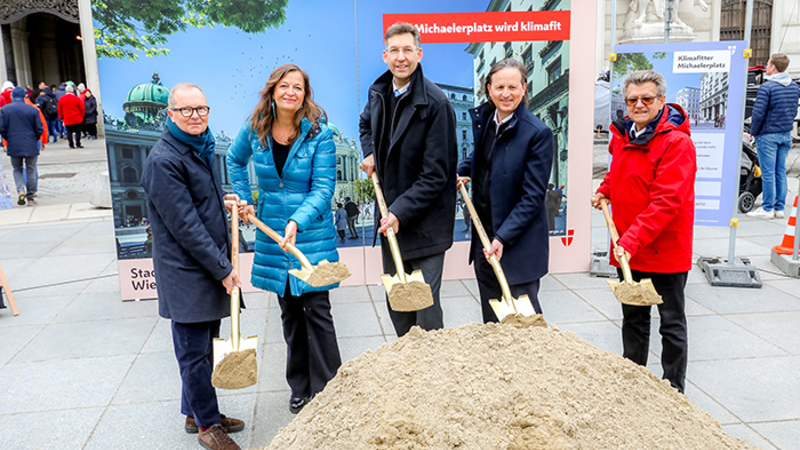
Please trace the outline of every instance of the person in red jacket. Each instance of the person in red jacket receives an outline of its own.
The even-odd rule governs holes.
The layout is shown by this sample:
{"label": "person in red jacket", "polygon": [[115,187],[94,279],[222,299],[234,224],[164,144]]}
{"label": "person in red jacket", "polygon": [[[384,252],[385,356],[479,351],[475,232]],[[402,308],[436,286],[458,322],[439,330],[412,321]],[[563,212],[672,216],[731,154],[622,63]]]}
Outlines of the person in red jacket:
{"label": "person in red jacket", "polygon": [[[622,90],[629,116],[612,123],[609,150],[612,155],[611,167],[591,201],[593,206],[599,209],[601,199],[606,198],[611,202],[614,221],[620,235],[618,245],[610,257],[612,265],[619,267],[618,259],[628,254],[634,280],[650,278],[664,302],[658,306],[661,320],[660,331],[662,339],[661,361],[665,378],[680,392],[684,391],[688,349],[684,289],[692,262],[692,252],[695,197],[696,151],[690,136],[690,121],[680,105],[665,103],[666,82],[660,73],[648,70],[631,72],[622,82]],[[647,362],[650,327],[650,306],[622,305],[623,313],[622,333],[624,357],[644,366]]]}
{"label": "person in red jacket", "polygon": [[[66,94],[62,96],[58,103],[58,116],[63,122],[67,129],[67,136],[70,148],[83,148],[80,142],[82,126],[85,113],[85,107],[84,102],[74,93],[75,87],[68,85],[66,87]],[[75,146],[73,143],[73,135],[75,135]]]}

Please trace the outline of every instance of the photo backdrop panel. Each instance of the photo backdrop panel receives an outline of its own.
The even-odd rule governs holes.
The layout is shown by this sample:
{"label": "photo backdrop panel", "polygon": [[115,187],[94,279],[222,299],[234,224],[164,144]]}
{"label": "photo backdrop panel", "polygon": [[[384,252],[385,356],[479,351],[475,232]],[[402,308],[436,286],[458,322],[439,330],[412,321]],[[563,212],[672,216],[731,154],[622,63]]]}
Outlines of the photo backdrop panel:
{"label": "photo backdrop panel", "polygon": [[[142,30],[145,24],[138,17],[148,17],[146,24],[155,24],[159,19],[145,13],[130,18],[125,11],[95,10],[100,78],[104,96],[105,126],[122,294],[123,300],[155,298],[154,276],[151,284],[141,277],[134,278],[133,273],[152,273],[152,241],[148,235],[149,217],[145,194],[140,185],[141,172],[148,153],[159,137],[165,121],[169,89],[180,81],[194,83],[203,89],[211,107],[209,126],[216,138],[214,163],[219,170],[224,191],[232,192],[226,166],[225,153],[241,127],[247,121],[272,70],[290,61],[308,71],[315,100],[325,109],[337,148],[337,156],[352,156],[358,131],[357,75],[353,3],[341,0],[310,0],[302,2],[265,1],[265,6],[272,11],[244,9],[238,16],[232,9],[243,6],[235,2],[228,5],[230,15],[226,23],[206,23],[188,19],[204,13],[197,9],[176,10],[174,19],[187,19],[187,28],[160,34],[165,40],[164,45],[147,46],[142,44],[137,32],[124,29],[116,19],[130,20]],[[242,252],[252,252],[256,234],[255,228],[241,226]],[[249,288],[249,273],[253,254],[242,253],[241,274]],[[250,169],[251,191],[258,192],[252,163]],[[347,170],[345,158],[337,158],[337,171]],[[354,279],[363,278],[363,267],[353,267]],[[128,35],[134,40],[103,39]],[[337,31],[329,31],[334,22]],[[198,4],[187,8],[204,8]]]}
{"label": "photo backdrop panel", "polygon": [[692,137],[697,153],[697,169],[695,187],[695,225],[729,226],[739,194],[739,169],[736,163],[741,151],[740,142],[742,130],[739,124],[740,114],[744,105],[743,93],[747,62],[743,55],[745,41],[725,41],[664,44],[621,45],[614,48],[618,55],[612,76],[611,101],[614,118],[628,116],[620,86],[625,76],[634,70],[655,70],[663,75],[667,83],[666,102],[680,104],[689,117]]}

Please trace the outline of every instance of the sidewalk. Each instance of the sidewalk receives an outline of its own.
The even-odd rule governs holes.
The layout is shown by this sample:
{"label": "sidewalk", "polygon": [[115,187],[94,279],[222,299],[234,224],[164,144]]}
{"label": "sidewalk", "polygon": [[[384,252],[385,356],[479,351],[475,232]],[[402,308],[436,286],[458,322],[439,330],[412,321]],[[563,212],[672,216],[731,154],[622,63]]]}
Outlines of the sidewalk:
{"label": "sidewalk", "polygon": [[[183,433],[183,418],[179,413],[180,382],[171,342],[169,322],[158,317],[156,301],[120,302],[112,220],[68,220],[55,223],[39,222],[0,226],[0,261],[11,283],[21,314],[14,318],[8,309],[0,311],[0,420],[0,449],[198,449],[196,436]],[[697,267],[692,270],[686,290],[690,345],[687,396],[721,422],[726,433],[745,438],[764,449],[800,449],[800,280],[783,277],[769,261],[769,248],[782,234],[786,221],[756,221],[742,216],[736,244],[737,256],[750,258],[761,270],[764,287],[758,290],[710,287]],[[247,421],[245,431],[232,435],[243,448],[257,448],[267,445],[278,430],[294,419],[288,410],[289,391],[284,378],[285,353],[276,298],[270,293],[247,294],[248,309],[242,315],[242,328],[259,337],[259,383],[254,387],[236,391],[219,391],[222,412]],[[546,276],[542,282],[541,300],[547,321],[574,332],[601,349],[621,354],[621,310],[604,280],[578,273]],[[380,285],[332,290],[333,313],[343,360],[348,360],[395,338]],[[481,320],[475,280],[443,282],[442,297],[446,326],[453,327]],[[726,255],[728,229],[696,228],[695,256]],[[654,324],[649,369],[660,376],[658,333]],[[603,248],[605,237],[602,215],[593,213],[594,243]],[[225,320],[222,335],[229,333]]]}

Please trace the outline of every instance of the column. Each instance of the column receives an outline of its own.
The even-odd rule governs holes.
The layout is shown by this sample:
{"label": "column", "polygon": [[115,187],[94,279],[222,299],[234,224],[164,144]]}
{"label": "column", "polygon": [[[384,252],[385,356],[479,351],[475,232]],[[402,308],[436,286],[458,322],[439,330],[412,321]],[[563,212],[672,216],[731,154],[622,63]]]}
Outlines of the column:
{"label": "column", "polygon": [[21,28],[25,26],[26,21],[22,19],[11,24],[11,36],[14,61],[16,69],[17,85],[24,87],[27,85],[32,85],[32,78],[28,42],[29,33],[25,30]]}
{"label": "column", "polygon": [[91,5],[91,0],[78,0],[80,26],[86,78],[86,85],[92,92],[97,100],[98,121],[97,126],[98,136],[105,137],[103,114],[102,99],[99,80],[96,49],[94,35]]}
{"label": "column", "polygon": [[7,78],[7,73],[6,56],[2,29],[3,25],[0,23],[0,79],[0,83],[4,82]]}

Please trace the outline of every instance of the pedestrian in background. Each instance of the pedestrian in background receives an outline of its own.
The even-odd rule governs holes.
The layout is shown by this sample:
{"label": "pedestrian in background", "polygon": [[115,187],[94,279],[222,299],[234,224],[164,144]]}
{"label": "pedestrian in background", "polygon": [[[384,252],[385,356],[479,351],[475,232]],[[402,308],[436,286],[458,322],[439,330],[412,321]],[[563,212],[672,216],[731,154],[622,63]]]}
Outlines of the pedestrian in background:
{"label": "pedestrian in background", "polygon": [[[608,199],[613,209],[613,219],[620,237],[610,257],[611,264],[617,267],[618,276],[623,279],[618,259],[628,257],[634,282],[649,277],[664,303],[658,305],[662,343],[661,360],[663,375],[675,389],[684,393],[688,354],[688,345],[684,290],[691,265],[695,203],[696,150],[690,136],[689,118],[680,105],[665,103],[666,81],[660,73],[649,70],[631,72],[622,82],[622,94],[628,110],[628,117],[614,121],[609,128],[613,135],[609,144],[612,162],[609,170],[591,201],[594,208],[601,209],[600,200]],[[651,312],[651,306],[634,306],[623,304],[622,340],[624,357],[645,367],[648,361]]]}
{"label": "pedestrian in background", "polygon": [[85,98],[84,102],[85,110],[83,124],[83,132],[88,139],[96,139],[97,133],[97,118],[98,114],[97,107],[97,102],[91,91],[89,89],[85,89],[84,94]]}
{"label": "pedestrian in background", "polygon": [[344,208],[347,214],[347,223],[350,234],[350,239],[355,239],[359,238],[356,223],[357,219],[360,212],[358,206],[352,201],[350,197],[345,197],[344,202]]}
{"label": "pedestrian in background", "polygon": [[50,87],[44,86],[41,94],[37,100],[37,105],[44,115],[47,126],[49,136],[53,136],[53,143],[57,143],[59,134],[59,128],[60,126],[58,114],[58,100]]}
{"label": "pedestrian in background", "polygon": [[767,81],[759,87],[756,99],[752,110],[751,133],[755,138],[757,152],[762,174],[761,178],[763,186],[762,205],[757,209],[748,213],[747,216],[762,219],[784,218],[785,202],[787,187],[785,161],[792,144],[791,134],[793,123],[798,111],[798,100],[800,96],[800,88],[785,71],[789,64],[789,58],[784,54],[776,53],[771,56],[766,67]]}
{"label": "pedestrian in background", "polygon": [[61,98],[58,103],[58,113],[59,117],[67,128],[67,138],[70,148],[83,148],[80,142],[81,134],[81,130],[85,112],[85,105],[74,92],[74,87],[67,85],[65,88],[66,93]]}
{"label": "pedestrian in background", "polygon": [[337,209],[335,213],[335,226],[341,243],[345,243],[345,231],[347,227],[347,213],[343,207],[342,203],[337,203]]}
{"label": "pedestrian in background", "polygon": [[4,106],[0,111],[0,133],[7,142],[6,150],[11,160],[17,192],[19,206],[25,205],[27,199],[28,205],[36,205],[34,194],[37,190],[36,163],[42,144],[40,140],[44,131],[44,126],[40,118],[40,112],[36,107],[26,104],[24,100],[27,91],[23,87],[18,87],[13,90],[12,97],[12,103]]}

